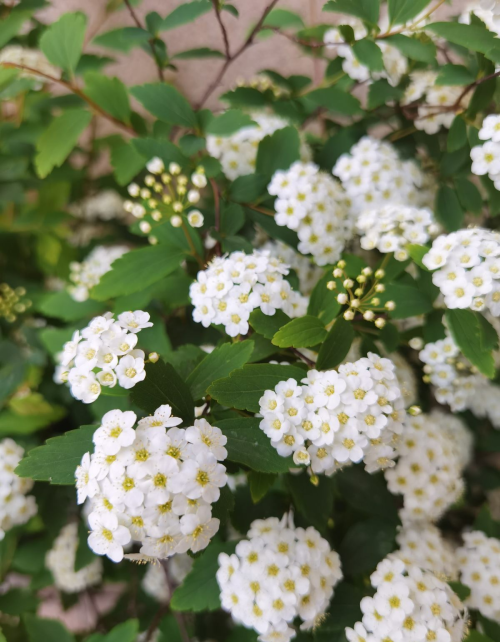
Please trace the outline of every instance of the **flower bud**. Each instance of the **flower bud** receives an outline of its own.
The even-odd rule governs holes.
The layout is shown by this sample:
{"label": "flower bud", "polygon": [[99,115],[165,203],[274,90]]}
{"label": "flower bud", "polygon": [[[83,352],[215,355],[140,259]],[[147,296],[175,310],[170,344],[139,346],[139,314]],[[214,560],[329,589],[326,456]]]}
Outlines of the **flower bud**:
{"label": "flower bud", "polygon": [[363,274],[356,276],[356,281],[361,284],[365,283],[366,281],[366,276],[363,275]]}
{"label": "flower bud", "polygon": [[202,213],[198,210],[192,210],[188,215],[188,221],[191,226],[195,228],[198,228],[203,226],[204,218]]}
{"label": "flower bud", "polygon": [[148,358],[151,363],[155,363],[159,360],[159,356],[158,353],[154,352],[153,352],[149,354]]}
{"label": "flower bud", "polygon": [[350,279],[345,279],[347,280],[344,280],[343,284],[346,289],[349,289],[353,287],[354,286],[354,282]]}
{"label": "flower bud", "polygon": [[159,222],[161,220],[162,216],[161,212],[157,210],[154,210],[151,214],[151,216],[155,222]]}
{"label": "flower bud", "polygon": [[417,416],[421,414],[422,413],[422,409],[418,406],[416,405],[412,405],[408,410],[409,414],[412,416]]}
{"label": "flower bud", "polygon": [[385,291],[385,285],[383,284],[378,284],[375,286],[375,290],[377,293],[381,293]]}
{"label": "flower bud", "polygon": [[379,269],[375,271],[375,278],[380,279],[384,277],[385,276],[385,272],[383,269]]}
{"label": "flower bud", "polygon": [[340,293],[337,297],[337,302],[342,305],[346,304],[348,300],[348,298],[347,294],[343,293]]}
{"label": "flower bud", "polygon": [[189,203],[194,204],[200,201],[200,194],[198,190],[193,189],[188,191],[187,198]]}
{"label": "flower bud", "polygon": [[148,234],[151,230],[151,226],[149,222],[145,221],[141,221],[139,225],[140,230],[145,234]]}
{"label": "flower bud", "polygon": [[369,267],[365,267],[364,269],[363,267],[362,274],[365,276],[371,276],[373,272],[373,270]]}
{"label": "flower bud", "polygon": [[343,273],[341,269],[336,268],[336,269],[333,270],[333,276],[336,278],[341,278],[343,275]]}
{"label": "flower bud", "polygon": [[380,329],[382,329],[386,324],[386,320],[381,317],[378,317],[375,322],[375,326]]}
{"label": "flower bud", "polygon": [[373,306],[378,307],[380,304],[380,299],[378,297],[374,297],[373,299],[372,297],[371,303]]}
{"label": "flower bud", "polygon": [[409,346],[413,349],[417,350],[421,350],[424,346],[424,342],[422,338],[420,337],[413,337],[413,338],[409,340]]}
{"label": "flower bud", "polygon": [[345,320],[350,321],[352,321],[354,318],[355,314],[353,310],[349,309],[350,310],[345,311],[343,316]]}
{"label": "flower bud", "polygon": [[191,180],[195,187],[202,189],[203,188],[207,185],[207,180],[204,174],[199,173],[195,173],[191,176]]}
{"label": "flower bud", "polygon": [[182,226],[182,219],[180,216],[176,215],[175,215],[171,217],[170,222],[171,223],[173,227],[177,228]]}
{"label": "flower bud", "polygon": [[169,165],[169,170],[170,174],[175,175],[176,175],[180,174],[181,170],[181,168],[179,164],[174,162],[171,162]]}
{"label": "flower bud", "polygon": [[334,281],[329,281],[327,284],[327,289],[331,290],[335,290],[336,288],[336,282]]}
{"label": "flower bud", "polygon": [[364,311],[363,318],[367,321],[373,321],[373,320],[375,316],[373,311],[369,310],[368,309],[365,313]]}
{"label": "flower bud", "polygon": [[178,213],[183,211],[183,204],[179,201],[177,201],[173,203],[173,210]]}
{"label": "flower bud", "polygon": [[337,267],[343,269],[346,267],[346,262],[343,260],[339,260],[337,264]]}
{"label": "flower bud", "polygon": [[351,302],[351,307],[354,308],[359,308],[361,303],[359,299],[353,299]]}
{"label": "flower bud", "polygon": [[396,307],[396,306],[395,302],[391,300],[392,301],[387,301],[385,304],[385,308],[390,311],[394,310]]}

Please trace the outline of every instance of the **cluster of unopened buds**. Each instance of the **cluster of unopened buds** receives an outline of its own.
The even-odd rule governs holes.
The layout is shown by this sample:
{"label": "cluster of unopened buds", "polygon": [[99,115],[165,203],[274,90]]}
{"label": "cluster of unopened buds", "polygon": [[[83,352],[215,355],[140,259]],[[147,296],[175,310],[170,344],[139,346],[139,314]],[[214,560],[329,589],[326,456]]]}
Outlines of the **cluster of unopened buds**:
{"label": "cluster of unopened buds", "polygon": [[19,287],[13,289],[6,283],[2,283],[0,286],[0,319],[4,318],[7,322],[12,323],[16,321],[17,315],[25,312],[32,304],[30,300],[24,298],[26,294],[25,288]]}
{"label": "cluster of unopened buds", "polygon": [[327,288],[333,291],[341,288],[343,290],[337,296],[337,303],[348,306],[343,314],[344,320],[351,321],[356,319],[374,322],[375,326],[380,329],[385,326],[386,320],[383,315],[395,309],[396,305],[394,301],[381,302],[379,295],[385,292],[385,286],[381,281],[385,276],[385,271],[381,268],[374,271],[371,267],[365,267],[354,279],[349,277],[346,272],[346,264],[345,260],[340,260],[333,271],[334,278],[342,281],[340,287],[336,281],[332,280],[327,283]]}
{"label": "cluster of unopened buds", "polygon": [[181,166],[177,163],[171,162],[167,169],[160,158],[155,157],[148,162],[146,167],[149,173],[145,176],[143,188],[136,183],[131,183],[128,187],[128,194],[137,201],[127,200],[124,204],[125,210],[140,220],[139,229],[145,234],[149,234],[153,228],[152,223],[159,223],[169,219],[173,227],[181,227],[187,221],[190,226],[197,228],[203,226],[204,218],[201,212],[193,208],[200,200],[200,190],[207,186],[207,179],[202,166],[198,167],[190,178],[182,172]]}

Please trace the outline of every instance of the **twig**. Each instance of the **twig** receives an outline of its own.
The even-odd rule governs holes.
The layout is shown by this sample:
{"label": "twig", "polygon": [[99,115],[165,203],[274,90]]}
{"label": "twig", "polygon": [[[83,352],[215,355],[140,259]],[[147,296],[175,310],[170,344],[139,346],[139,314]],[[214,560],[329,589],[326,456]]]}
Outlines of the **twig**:
{"label": "twig", "polygon": [[136,131],[125,123],[114,117],[103,109],[76,86],[59,78],[51,76],[34,68],[10,62],[5,62],[0,65],[6,68],[15,68],[27,71],[42,77],[51,82],[61,85],[82,99],[99,115],[125,130],[131,135],[136,136]]}
{"label": "twig", "polygon": [[222,19],[221,13],[218,0],[212,0],[212,1],[216,15],[216,18],[221,30],[224,42],[224,46],[226,59],[231,59],[230,47],[229,42],[227,31]]}
{"label": "twig", "polygon": [[270,30],[276,34],[280,35],[297,44],[301,46],[312,48],[321,48],[325,46],[325,43],[316,41],[312,42],[298,38],[293,35],[283,31],[278,28],[271,28]]}
{"label": "twig", "polygon": [[196,259],[200,268],[204,270],[205,264],[203,258],[199,255],[197,251],[188,229],[186,223],[182,218],[182,224],[181,226],[185,235],[187,241],[191,251],[191,255]]}
{"label": "twig", "polygon": [[274,217],[275,214],[271,210],[246,203],[245,202],[245,207],[258,212],[264,214],[268,216]]}
{"label": "twig", "polygon": [[[160,81],[164,82],[164,74],[162,66],[156,51],[154,42],[154,38],[150,38],[148,42],[157,70]],[[144,28],[134,10],[130,3],[130,0],[124,0],[124,4],[125,4],[128,10],[131,17],[138,28],[144,30]]]}
{"label": "twig", "polygon": [[[191,642],[182,613],[178,611],[171,609],[172,613],[176,619],[181,635],[183,642]],[[169,591],[170,596],[173,596],[174,587],[168,571],[168,560],[160,560],[160,563],[163,569],[166,579]]]}
{"label": "twig", "polygon": [[292,352],[309,366],[312,367],[316,366],[315,362],[310,359],[304,355],[298,350],[295,348],[291,348],[291,352]]}
{"label": "twig", "polygon": [[[220,233],[220,203],[219,192],[217,184],[215,180],[211,178],[210,181],[212,187],[214,198],[215,224],[215,229],[217,233]],[[221,245],[218,239],[215,246],[217,256],[221,256],[222,252]]]}
{"label": "twig", "polygon": [[410,25],[404,25],[397,30],[393,31],[388,31],[382,34],[375,36],[376,39],[384,39],[389,37],[395,35],[399,34],[408,29],[412,30],[420,23],[425,20],[441,6],[447,0],[439,0],[437,4],[421,17],[414,23]]}
{"label": "twig", "polygon": [[256,35],[260,30],[267,16],[277,3],[280,0],[272,0],[268,6],[265,9],[259,20],[252,30],[247,38],[237,50],[234,54],[227,56],[224,63],[219,71],[206,89],[196,107],[196,109],[200,109],[216,88],[218,86],[230,65],[252,44]]}

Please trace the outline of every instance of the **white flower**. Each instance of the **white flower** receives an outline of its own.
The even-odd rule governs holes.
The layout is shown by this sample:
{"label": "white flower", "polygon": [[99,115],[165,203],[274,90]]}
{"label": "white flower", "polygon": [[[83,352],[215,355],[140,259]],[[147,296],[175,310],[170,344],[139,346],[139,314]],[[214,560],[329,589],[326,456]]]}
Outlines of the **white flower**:
{"label": "white flower", "polygon": [[132,388],[137,383],[144,380],[146,376],[144,358],[144,353],[139,350],[134,350],[129,354],[121,358],[117,367],[116,368],[116,373],[118,380],[120,386],[126,389]]}
{"label": "white flower", "polygon": [[160,174],[164,172],[165,168],[163,161],[159,158],[158,157],[154,157],[146,164],[147,170],[152,174]]}
{"label": "white flower", "polygon": [[227,438],[218,427],[213,427],[204,419],[195,419],[194,425],[186,430],[185,440],[194,445],[193,451],[197,454],[200,452],[207,452],[213,454],[217,460],[221,461],[227,458],[227,451],[224,447],[227,442]]}
{"label": "white flower", "polygon": [[129,543],[131,539],[130,533],[126,527],[119,525],[116,515],[109,513],[91,513],[89,516],[89,523],[92,531],[88,539],[89,547],[96,553],[100,555],[105,555],[115,562],[121,561],[124,555],[123,546]]}
{"label": "white flower", "polygon": [[217,501],[220,495],[220,488],[224,486],[227,482],[227,477],[225,473],[225,467],[218,463],[213,454],[209,452],[200,452],[195,459],[191,459],[183,464],[179,473],[172,482],[172,489],[177,489],[182,488],[182,492],[190,499],[196,499],[200,498],[209,503]]}
{"label": "white flower", "polygon": [[132,428],[136,420],[135,412],[129,411],[112,410],[103,415],[101,427],[97,429],[93,436],[93,443],[107,455],[115,455],[123,448],[131,445],[135,438],[135,432]]}
{"label": "white flower", "polygon": [[87,300],[91,289],[100,282],[101,277],[112,269],[112,263],[129,251],[129,247],[118,245],[115,246],[98,246],[88,255],[84,261],[80,263],[74,262],[70,263],[70,280],[73,284],[67,289],[75,301],[83,301]]}
{"label": "white flower", "polygon": [[149,320],[150,316],[147,312],[137,310],[134,312],[124,312],[118,315],[118,324],[129,332],[136,333],[143,329],[154,326]]}
{"label": "white flower", "polygon": [[187,514],[182,517],[180,521],[180,528],[184,537],[178,548],[179,552],[183,552],[189,549],[196,553],[206,547],[219,528],[219,520],[212,517],[211,509],[206,506],[201,506],[195,514]]}
{"label": "white flower", "polygon": [[93,498],[99,491],[99,485],[96,479],[91,476],[90,469],[90,455],[87,451],[83,456],[80,464],[77,468],[75,474],[77,492],[78,504],[83,504],[88,497]]}
{"label": "white flower", "polygon": [[202,214],[199,210],[191,210],[188,215],[188,221],[191,226],[191,227],[198,228],[202,227],[204,222],[204,218]]}

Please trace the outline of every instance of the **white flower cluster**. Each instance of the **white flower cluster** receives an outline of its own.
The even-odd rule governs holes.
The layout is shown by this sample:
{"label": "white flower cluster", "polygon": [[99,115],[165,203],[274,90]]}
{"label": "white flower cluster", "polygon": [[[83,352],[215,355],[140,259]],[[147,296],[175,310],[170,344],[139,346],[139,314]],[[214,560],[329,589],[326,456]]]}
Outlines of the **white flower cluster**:
{"label": "white flower cluster", "polygon": [[346,196],[340,185],[325,172],[321,171],[314,163],[295,162],[287,171],[280,170],[275,173],[268,187],[269,194],[277,197],[274,206],[276,211],[275,222],[297,232],[299,240],[298,249],[302,254],[313,254],[316,263],[320,266],[333,263],[339,259],[347,241],[351,239],[353,234],[353,224],[346,201]]}
{"label": "white flower cluster", "polygon": [[366,136],[353,146],[349,152],[340,156],[333,169],[333,174],[339,177],[350,201],[354,212],[361,212],[367,209],[379,208],[389,204],[420,207],[430,205],[432,201],[432,195],[426,185],[424,175],[413,160],[402,161],[399,157],[396,150],[390,143]]}
{"label": "white flower cluster", "polygon": [[376,591],[373,597],[364,597],[361,601],[362,621],[355,624],[353,628],[345,628],[346,636],[349,642],[380,642],[388,640],[397,640],[401,642],[414,642],[420,640],[443,642],[460,642],[465,635],[467,618],[466,609],[458,597],[446,583],[431,572],[420,568],[414,564],[406,564],[395,555],[389,555],[379,563],[370,580]]}
{"label": "white flower cluster", "polygon": [[368,353],[368,357],[355,362],[342,364],[337,371],[333,370],[322,372],[310,369],[300,385],[293,379],[280,382],[273,391],[267,390],[260,400],[260,411],[263,417],[260,426],[280,455],[284,457],[293,455],[294,463],[310,465],[313,472],[331,475],[343,466],[363,460],[367,471],[372,472],[394,465],[396,454],[393,445],[395,435],[402,433],[405,413],[403,399],[392,362],[373,353]]}
{"label": "white flower cluster", "polygon": [[441,127],[449,129],[455,118],[458,111],[466,108],[470,99],[470,93],[462,97],[464,86],[434,85],[438,74],[432,71],[415,71],[410,76],[410,83],[406,90],[401,104],[407,107],[423,99],[423,103],[416,105],[416,114],[414,120],[414,124],[417,129],[425,131],[429,135],[437,133]]}
{"label": "white flower cluster", "polygon": [[102,573],[102,561],[98,558],[94,559],[91,563],[75,572],[75,562],[78,545],[78,524],[74,522],[64,526],[55,540],[51,549],[47,552],[45,560],[46,567],[50,570],[54,579],[55,586],[62,591],[69,593],[76,593],[81,591],[88,587],[101,583]]}
{"label": "white flower cluster", "polygon": [[394,253],[394,258],[399,261],[408,260],[409,254],[406,248],[410,244],[418,244],[423,245],[439,232],[439,228],[430,209],[401,206],[390,204],[382,207],[363,211],[359,217],[356,224],[361,237],[360,243],[362,248],[366,250],[378,249],[382,253]]}
{"label": "white flower cluster", "polygon": [[500,4],[499,0],[480,0],[480,7],[484,10],[491,11],[494,20],[497,24],[500,20]]}
{"label": "white flower cluster", "polygon": [[58,364],[54,378],[57,383],[68,383],[73,397],[85,403],[92,403],[100,396],[102,386],[113,387],[118,383],[122,388],[129,389],[145,378],[145,352],[135,348],[138,340],[138,334],[141,330],[152,326],[147,312],[138,310],[133,312],[122,312],[115,320],[111,311],[95,318],[81,331],[75,331],[71,340],[65,343],[62,352],[57,355]]}
{"label": "white flower cluster", "polygon": [[7,438],[0,441],[0,541],[4,538],[6,532],[15,526],[24,524],[37,513],[37,507],[35,497],[26,495],[33,486],[33,481],[28,478],[22,478],[15,474],[14,470],[24,455],[24,449],[11,439]]}
{"label": "white flower cluster", "polygon": [[205,327],[215,324],[223,324],[226,332],[231,337],[248,334],[249,326],[248,319],[252,311],[259,307],[265,315],[274,315],[279,308],[292,317],[300,316],[306,312],[307,299],[294,291],[284,278],[289,272],[289,267],[270,255],[268,251],[254,250],[251,255],[238,251],[223,257],[217,257],[202,271],[198,272],[197,279],[190,287],[190,298],[194,306],[193,319]]}
{"label": "white flower cluster", "polygon": [[472,161],[472,165],[471,169],[472,173],[481,176],[487,174],[494,184],[496,189],[500,191],[500,114],[487,115],[483,122],[478,135],[481,140],[485,141],[482,145],[478,145],[472,148],[470,153]]}
{"label": "white flower cluster", "polygon": [[163,405],[158,408],[153,415],[140,420],[134,431],[136,416],[132,411],[111,410],[103,416],[102,423],[93,436],[94,452],[85,454],[75,473],[78,499],[79,504],[91,498],[91,512],[88,519],[92,531],[88,539],[90,548],[98,555],[107,555],[112,561],[119,562],[124,557],[123,546],[134,540],[141,543],[140,554],[149,558],[167,558],[177,553],[196,552],[205,548],[219,528],[219,520],[212,517],[211,504],[219,500],[220,490],[227,483],[226,468],[218,462],[228,457],[224,446],[227,439],[217,427],[213,427],[204,419],[195,420],[194,425],[184,429],[176,428],[183,420],[171,415],[171,406]]}
{"label": "white flower cluster", "polygon": [[413,564],[427,571],[431,571],[439,577],[454,581],[458,576],[457,563],[454,550],[451,544],[445,540],[437,527],[432,524],[424,522],[403,525],[396,538],[400,549],[394,554],[406,564]]}
{"label": "white flower cluster", "polygon": [[[254,173],[257,154],[259,144],[263,138],[290,125],[287,120],[276,115],[256,112],[249,115],[256,124],[240,129],[229,137],[219,137],[211,135],[207,136],[207,150],[210,155],[218,159],[221,163],[223,172],[229,180],[234,180],[241,176]],[[310,157],[310,149],[303,143],[301,149],[301,157],[307,161]]]}
{"label": "white flower cluster", "polygon": [[[350,44],[345,44],[344,38],[339,29],[335,27],[326,32],[323,39],[328,49],[334,49],[339,57],[343,58],[342,69],[349,77],[360,82],[373,81],[385,78],[393,86],[397,86],[408,70],[408,60],[397,48],[382,40],[377,40],[377,46],[381,49],[384,69],[376,72],[372,71],[358,60]],[[360,40],[368,36],[368,31],[362,20],[343,17],[342,23],[353,27],[355,39]]]}
{"label": "white flower cluster", "polygon": [[487,537],[482,531],[463,532],[464,545],[456,550],[459,567],[461,583],[470,588],[471,592],[465,602],[471,609],[476,609],[485,617],[500,623],[500,541],[493,537]]}
{"label": "white flower cluster", "polygon": [[125,218],[127,214],[124,210],[124,202],[121,196],[115,190],[104,190],[95,194],[86,197],[77,203],[70,206],[71,213],[75,216],[90,222],[94,222],[98,220],[104,221],[121,220]]}
{"label": "white flower cluster", "polygon": [[129,247],[118,245],[114,246],[99,246],[93,249],[87,257],[81,263],[73,261],[70,265],[70,279],[72,283],[68,289],[73,299],[80,302],[85,301],[89,298],[89,293],[93,286],[98,284],[102,276],[111,270],[113,262],[129,251]]}
{"label": "white flower cluster", "polygon": [[427,415],[407,418],[403,433],[398,442],[399,459],[395,467],[384,472],[391,493],[403,495],[404,506],[400,514],[404,523],[415,521],[436,521],[462,494],[464,487],[462,472],[469,460],[472,443],[471,435],[459,419],[439,411],[435,411]]}
{"label": "white flower cluster", "polygon": [[277,258],[296,272],[299,282],[300,292],[305,295],[310,295],[315,286],[324,274],[323,270],[316,266],[311,258],[296,252],[293,248],[278,240],[268,241],[259,248],[264,251],[268,251],[272,257]]}
{"label": "white flower cluster", "polygon": [[471,15],[472,13],[482,21],[486,26],[488,30],[496,34],[497,36],[500,35],[500,3],[495,0],[471,0],[466,6],[459,18],[459,22],[465,24],[471,24]]}
{"label": "white flower cluster", "polygon": [[489,309],[493,316],[500,316],[500,233],[482,228],[474,228],[460,230],[447,235],[442,235],[435,239],[430,250],[423,258],[424,265],[430,270],[435,270],[432,276],[433,283],[439,288],[444,297],[444,303],[447,308],[470,308],[477,311]]}
{"label": "white flower cluster", "polygon": [[290,517],[286,515],[280,520],[275,517],[253,522],[245,540],[238,542],[234,555],[220,554],[217,578],[221,591],[222,608],[230,613],[235,621],[258,632],[260,642],[287,642],[296,636],[296,632],[292,625],[294,619],[298,617],[302,620],[301,630],[310,630],[316,625],[328,606],[336,585],[343,577],[338,554],[330,549],[329,543],[313,528],[295,528]]}
{"label": "white flower cluster", "polygon": [[60,78],[62,72],[52,65],[43,54],[41,51],[27,48],[17,45],[10,45],[3,48],[0,52],[0,66],[11,63],[17,65],[30,68],[30,71],[26,70],[20,70],[22,76],[35,79],[38,81],[36,88],[41,88],[46,81],[37,72],[56,78]]}
{"label": "white flower cluster", "polygon": [[[150,563],[140,585],[145,593],[160,603],[165,603],[169,602],[171,595],[165,572],[161,564],[157,563]],[[169,576],[175,585],[181,584],[193,566],[193,558],[186,553],[176,555],[168,559],[168,570]]]}

